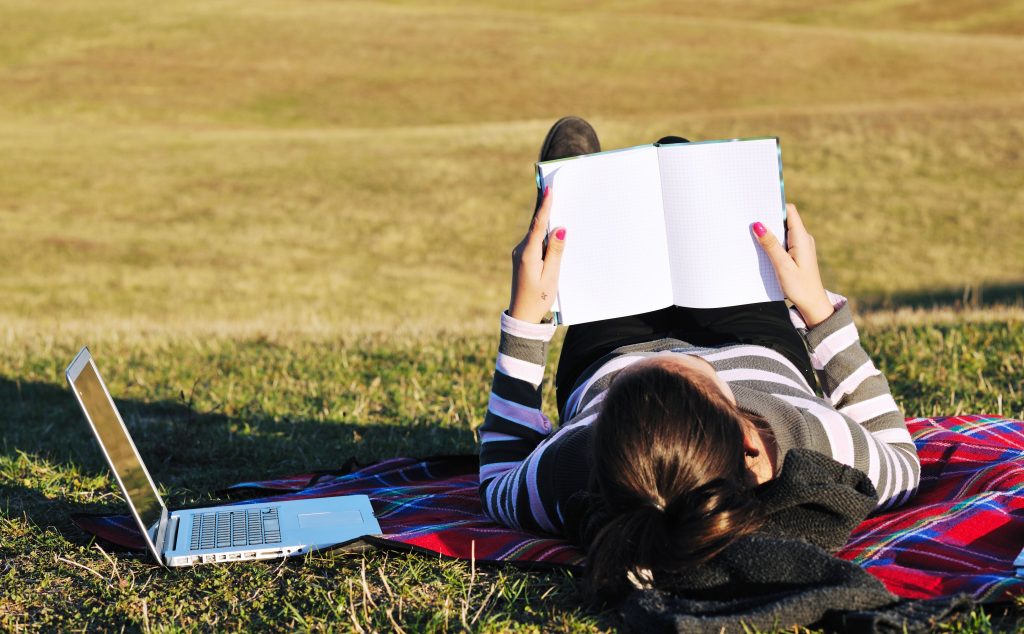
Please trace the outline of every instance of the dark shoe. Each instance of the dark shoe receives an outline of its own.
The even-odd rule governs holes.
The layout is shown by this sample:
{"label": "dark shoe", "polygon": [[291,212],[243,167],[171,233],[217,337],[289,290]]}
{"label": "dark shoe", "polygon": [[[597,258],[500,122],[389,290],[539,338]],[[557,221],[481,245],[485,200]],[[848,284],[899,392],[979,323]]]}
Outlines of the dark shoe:
{"label": "dark shoe", "polygon": [[580,117],[568,116],[557,121],[550,129],[545,139],[540,152],[539,158],[540,162],[593,153],[601,151],[600,142],[592,126]]}
{"label": "dark shoe", "polygon": [[689,140],[685,138],[677,136],[666,136],[657,141],[655,144],[659,146],[663,145],[667,145],[683,143],[689,143]]}

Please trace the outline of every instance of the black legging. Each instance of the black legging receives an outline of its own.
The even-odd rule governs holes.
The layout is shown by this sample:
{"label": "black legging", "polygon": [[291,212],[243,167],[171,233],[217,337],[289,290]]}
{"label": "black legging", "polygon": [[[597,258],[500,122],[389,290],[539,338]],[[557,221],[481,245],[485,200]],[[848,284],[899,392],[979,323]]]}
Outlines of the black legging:
{"label": "black legging", "polygon": [[675,338],[695,345],[710,346],[740,343],[761,345],[779,352],[797,367],[812,387],[817,384],[804,341],[793,326],[784,302],[776,301],[721,308],[703,309],[672,307],[637,315],[569,326],[560,355],[556,376],[557,403],[560,415],[579,377],[595,362],[618,347],[663,338]]}

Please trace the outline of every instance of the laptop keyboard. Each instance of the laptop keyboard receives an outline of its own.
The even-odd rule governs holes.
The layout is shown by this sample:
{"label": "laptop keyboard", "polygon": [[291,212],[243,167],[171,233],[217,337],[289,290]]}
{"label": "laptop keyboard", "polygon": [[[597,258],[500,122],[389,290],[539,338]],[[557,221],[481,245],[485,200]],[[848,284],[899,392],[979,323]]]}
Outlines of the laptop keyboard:
{"label": "laptop keyboard", "polygon": [[191,550],[200,550],[238,546],[256,546],[266,544],[281,543],[280,521],[277,506],[268,508],[242,509],[235,511],[222,511],[210,513],[193,513],[191,540]]}

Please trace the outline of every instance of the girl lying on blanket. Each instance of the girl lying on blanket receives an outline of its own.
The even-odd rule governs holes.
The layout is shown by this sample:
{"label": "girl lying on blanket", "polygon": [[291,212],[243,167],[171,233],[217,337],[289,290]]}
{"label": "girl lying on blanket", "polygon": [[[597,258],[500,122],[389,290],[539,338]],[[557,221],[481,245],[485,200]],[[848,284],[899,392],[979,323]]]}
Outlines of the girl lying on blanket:
{"label": "girl lying on blanket", "polygon": [[[627,317],[571,326],[566,333],[555,380],[561,425],[556,431],[540,409],[546,347],[556,327],[543,321],[555,297],[561,253],[572,238],[562,227],[546,233],[552,195],[545,191],[526,235],[514,251],[511,302],[501,319],[501,338],[487,415],[480,431],[480,491],[485,511],[497,522],[519,528],[563,535],[588,551],[586,584],[593,599],[615,599],[640,575],[657,575],[707,562],[736,538],[758,529],[761,518],[751,490],[778,474],[789,448],[810,448],[865,472],[878,490],[880,507],[903,503],[919,482],[919,462],[913,443],[884,378],[863,350],[845,298],[826,292],[820,279],[814,242],[793,205],[788,206],[788,252],[760,222],[750,227],[771,261],[792,309],[781,301],[717,309],[670,308]],[[584,120],[569,116],[553,125],[541,149],[541,161],[601,151],[595,132]],[[680,137],[666,137],[660,143],[687,142]]]}

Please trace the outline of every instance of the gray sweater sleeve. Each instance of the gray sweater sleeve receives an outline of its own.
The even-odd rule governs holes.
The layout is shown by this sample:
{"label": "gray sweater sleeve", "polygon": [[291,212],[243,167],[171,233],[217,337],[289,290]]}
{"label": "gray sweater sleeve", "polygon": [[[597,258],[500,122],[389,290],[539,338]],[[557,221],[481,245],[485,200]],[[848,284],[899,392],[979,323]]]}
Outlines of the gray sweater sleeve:
{"label": "gray sweater sleeve", "polygon": [[[799,328],[807,343],[811,362],[817,374],[826,398],[842,419],[837,418],[833,412],[815,408],[805,409],[805,416],[813,419],[822,432],[814,435],[821,442],[827,442],[829,453],[839,461],[858,467],[867,473],[877,488],[881,505],[900,504],[916,490],[920,479],[920,463],[905,421],[891,393],[887,380],[875,366],[861,345],[859,335],[848,304],[839,296],[831,295],[837,306],[836,313],[812,329]],[[800,327],[798,315],[793,322]]]}
{"label": "gray sweater sleeve", "polygon": [[494,521],[517,528],[557,533],[560,527],[558,511],[549,492],[552,463],[547,450],[556,435],[551,422],[542,412],[541,389],[545,368],[547,344],[555,332],[555,325],[526,323],[503,314],[501,320],[501,336],[486,416],[479,430],[480,448],[480,495],[484,510]]}

